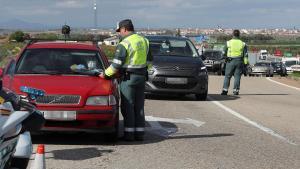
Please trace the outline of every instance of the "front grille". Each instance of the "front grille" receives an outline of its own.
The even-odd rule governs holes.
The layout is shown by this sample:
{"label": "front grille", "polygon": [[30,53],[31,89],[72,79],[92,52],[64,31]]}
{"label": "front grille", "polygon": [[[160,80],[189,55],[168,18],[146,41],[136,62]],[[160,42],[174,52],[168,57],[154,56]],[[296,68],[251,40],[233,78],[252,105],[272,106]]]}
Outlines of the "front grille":
{"label": "front grille", "polygon": [[194,78],[188,78],[188,83],[186,84],[169,84],[165,82],[165,77],[155,77],[152,82],[157,88],[166,89],[190,89],[194,88],[197,84],[197,80]]}
{"label": "front grille", "polygon": [[182,84],[167,84],[164,82],[153,82],[154,85],[159,88],[168,89],[191,89],[195,87],[196,85],[196,83]]}
{"label": "front grille", "polygon": [[192,67],[190,67],[176,66],[155,66],[155,69],[159,70],[170,71],[192,71],[196,69]]}
{"label": "front grille", "polygon": [[44,95],[46,96],[39,97],[36,99],[36,103],[39,104],[64,104],[75,105],[79,104],[80,100],[80,96],[76,95]]}

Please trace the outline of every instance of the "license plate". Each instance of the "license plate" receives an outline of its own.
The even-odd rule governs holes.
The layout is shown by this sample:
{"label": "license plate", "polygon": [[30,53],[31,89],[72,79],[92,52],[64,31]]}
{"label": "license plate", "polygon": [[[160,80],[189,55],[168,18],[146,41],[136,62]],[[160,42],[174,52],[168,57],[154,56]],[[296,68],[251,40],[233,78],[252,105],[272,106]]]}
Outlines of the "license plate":
{"label": "license plate", "polygon": [[43,111],[44,118],[48,120],[60,120],[67,121],[76,120],[76,111]]}
{"label": "license plate", "polygon": [[168,84],[187,84],[187,78],[166,78],[165,82]]}

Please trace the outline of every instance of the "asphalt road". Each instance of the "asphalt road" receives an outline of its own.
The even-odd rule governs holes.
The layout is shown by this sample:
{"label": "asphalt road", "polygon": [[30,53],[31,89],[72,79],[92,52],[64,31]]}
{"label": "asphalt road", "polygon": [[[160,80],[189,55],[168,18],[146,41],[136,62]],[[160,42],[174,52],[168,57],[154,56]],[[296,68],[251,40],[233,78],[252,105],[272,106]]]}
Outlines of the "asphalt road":
{"label": "asphalt road", "polygon": [[209,97],[207,101],[195,101],[194,96],[190,95],[181,98],[174,96],[149,96],[146,101],[145,110],[148,121],[147,125],[146,140],[142,142],[135,142],[131,143],[120,141],[114,144],[105,141],[101,135],[85,134],[62,134],[56,133],[33,137],[35,144],[46,143],[46,165],[48,169],[98,169],[102,168],[115,169],[209,169],[280,169],[300,169],[300,90],[291,88],[274,83],[264,77],[242,77],[240,96],[233,96],[230,90],[228,96],[220,96],[223,77],[217,76],[210,76],[209,83]]}

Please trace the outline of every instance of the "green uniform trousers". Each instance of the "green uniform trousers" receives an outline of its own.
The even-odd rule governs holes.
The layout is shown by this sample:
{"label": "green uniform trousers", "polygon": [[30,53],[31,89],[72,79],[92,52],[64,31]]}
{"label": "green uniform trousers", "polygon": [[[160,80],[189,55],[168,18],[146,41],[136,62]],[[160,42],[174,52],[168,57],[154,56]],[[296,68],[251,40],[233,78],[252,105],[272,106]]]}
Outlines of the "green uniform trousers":
{"label": "green uniform trousers", "polygon": [[127,80],[122,80],[120,85],[121,99],[121,112],[124,118],[124,134],[127,135],[144,135],[145,121],[144,109],[144,105],[145,93],[144,95],[145,87],[145,81],[146,77],[144,75],[130,74]]}
{"label": "green uniform trousers", "polygon": [[225,74],[223,86],[223,91],[225,91],[227,92],[230,85],[230,81],[232,76],[234,76],[234,84],[233,91],[235,92],[239,92],[240,86],[240,81],[243,69],[243,62],[242,57],[238,57],[240,58],[234,58],[230,61],[226,63]]}

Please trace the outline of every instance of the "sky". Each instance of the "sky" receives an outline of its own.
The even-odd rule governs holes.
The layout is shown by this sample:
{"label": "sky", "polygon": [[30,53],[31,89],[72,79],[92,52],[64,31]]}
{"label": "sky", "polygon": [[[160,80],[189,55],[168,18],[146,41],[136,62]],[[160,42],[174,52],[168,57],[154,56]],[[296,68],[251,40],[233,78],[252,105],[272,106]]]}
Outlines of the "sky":
{"label": "sky", "polygon": [[[135,27],[141,28],[214,28],[218,26],[226,28],[300,28],[300,1],[298,0],[97,0],[97,18],[98,27],[107,28],[115,28],[117,21],[128,18],[133,20]],[[94,17],[93,6],[94,0],[0,0],[0,23],[15,19],[33,23],[37,23],[59,27],[65,23],[69,24],[73,27],[93,27],[94,23]]]}

